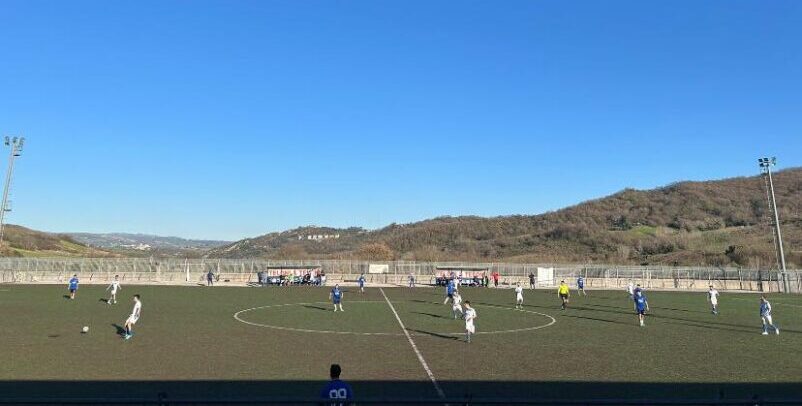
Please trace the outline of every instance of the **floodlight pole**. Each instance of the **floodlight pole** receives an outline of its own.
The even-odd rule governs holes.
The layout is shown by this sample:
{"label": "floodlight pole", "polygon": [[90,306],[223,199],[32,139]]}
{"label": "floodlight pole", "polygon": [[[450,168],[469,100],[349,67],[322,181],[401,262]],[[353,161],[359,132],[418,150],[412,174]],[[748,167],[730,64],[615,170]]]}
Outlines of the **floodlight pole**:
{"label": "floodlight pole", "polygon": [[8,205],[8,200],[12,178],[15,159],[21,155],[21,153],[25,138],[23,137],[10,139],[7,135],[5,138],[5,145],[11,147],[2,201],[0,205],[0,246],[2,246],[5,228],[5,215],[7,211],[11,211]]}
{"label": "floodlight pole", "polygon": [[763,172],[767,187],[767,195],[769,199],[770,208],[773,212],[773,216],[775,243],[776,252],[778,265],[782,279],[784,292],[788,291],[786,272],[786,265],[779,218],[774,189],[771,167],[776,165],[776,158],[763,158],[759,159],[759,164]]}

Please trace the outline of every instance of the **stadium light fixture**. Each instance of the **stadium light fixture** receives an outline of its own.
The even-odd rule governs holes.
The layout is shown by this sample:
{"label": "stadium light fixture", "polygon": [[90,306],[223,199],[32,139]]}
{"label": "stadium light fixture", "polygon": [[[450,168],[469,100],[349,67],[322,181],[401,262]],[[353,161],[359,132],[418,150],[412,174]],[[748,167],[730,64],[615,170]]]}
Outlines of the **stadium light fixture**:
{"label": "stadium light fixture", "polygon": [[764,179],[769,207],[773,214],[772,219],[774,227],[773,229],[777,263],[782,278],[783,288],[787,293],[788,289],[788,282],[786,272],[786,265],[781,230],[774,189],[771,167],[776,166],[776,157],[763,157],[758,160]]}
{"label": "stadium light fixture", "polygon": [[2,202],[0,206],[0,245],[2,245],[5,228],[5,215],[7,211],[10,211],[9,196],[15,159],[21,155],[25,139],[24,137],[14,137],[4,136],[4,145],[11,147],[11,148],[3,195]]}

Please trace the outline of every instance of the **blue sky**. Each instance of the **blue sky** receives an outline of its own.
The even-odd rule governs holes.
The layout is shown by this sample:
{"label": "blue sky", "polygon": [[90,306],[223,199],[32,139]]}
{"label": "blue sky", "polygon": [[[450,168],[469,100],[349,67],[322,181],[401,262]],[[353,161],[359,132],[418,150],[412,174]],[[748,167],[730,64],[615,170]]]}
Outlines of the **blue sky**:
{"label": "blue sky", "polygon": [[683,179],[700,180],[757,174],[756,157],[776,154],[782,167],[802,166],[802,1],[612,1],[153,1],[0,1],[0,135],[26,135],[27,147],[16,168],[10,222],[48,231],[141,232],[200,238],[236,239],[309,224],[376,228],[392,222],[409,222],[441,215],[536,214],[612,193],[626,187],[651,188]]}

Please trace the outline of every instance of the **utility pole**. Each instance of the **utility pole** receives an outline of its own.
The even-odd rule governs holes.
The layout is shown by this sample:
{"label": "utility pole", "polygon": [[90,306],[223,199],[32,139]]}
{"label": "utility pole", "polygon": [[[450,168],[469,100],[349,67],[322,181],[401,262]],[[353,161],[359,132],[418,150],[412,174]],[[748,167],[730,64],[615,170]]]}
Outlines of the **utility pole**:
{"label": "utility pole", "polygon": [[0,206],[0,246],[2,246],[5,228],[5,216],[6,212],[11,211],[8,200],[12,178],[15,159],[21,155],[21,154],[25,139],[24,137],[13,137],[13,139],[6,135],[4,142],[5,146],[10,146],[11,148],[3,195],[2,202]]}
{"label": "utility pole", "polygon": [[770,158],[760,158],[758,161],[763,175],[767,190],[767,197],[769,205],[769,209],[772,211],[772,215],[775,247],[778,267],[782,281],[782,289],[788,293],[786,270],[786,265],[779,218],[774,189],[771,167],[776,165],[776,157]]}

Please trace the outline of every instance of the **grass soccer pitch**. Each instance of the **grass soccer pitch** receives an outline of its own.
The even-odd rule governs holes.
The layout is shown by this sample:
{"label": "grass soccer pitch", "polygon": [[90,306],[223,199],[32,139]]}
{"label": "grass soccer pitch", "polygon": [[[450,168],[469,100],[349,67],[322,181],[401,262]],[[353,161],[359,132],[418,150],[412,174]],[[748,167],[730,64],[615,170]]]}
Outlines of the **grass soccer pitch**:
{"label": "grass soccer pitch", "polygon": [[[343,366],[343,379],[353,385],[356,400],[414,400],[469,399],[475,402],[551,401],[700,400],[705,402],[752,399],[802,402],[802,296],[770,295],[779,335],[762,336],[757,294],[722,293],[719,316],[711,315],[704,293],[647,292],[650,307],[645,326],[639,328],[630,297],[620,291],[592,291],[584,298],[573,293],[569,309],[561,311],[555,290],[525,291],[524,311],[514,309],[514,292],[508,289],[462,288],[462,296],[477,308],[477,334],[470,344],[463,341],[464,322],[453,319],[442,288],[370,288],[362,295],[353,287],[344,288],[344,312],[333,312],[327,296],[331,287],[212,287],[123,286],[118,305],[106,304],[104,286],[82,286],[75,300],[67,300],[65,286],[0,285],[0,397],[2,401],[72,399],[119,401],[166,399],[243,400],[251,399],[292,400],[316,399],[333,362]],[[132,340],[125,341],[117,334],[132,308],[131,294],[142,295],[143,309]],[[87,335],[81,332],[83,326],[91,327]]]}

